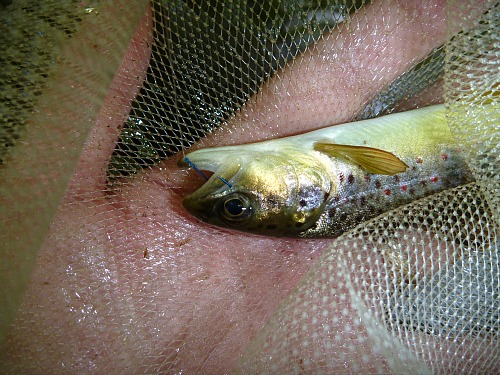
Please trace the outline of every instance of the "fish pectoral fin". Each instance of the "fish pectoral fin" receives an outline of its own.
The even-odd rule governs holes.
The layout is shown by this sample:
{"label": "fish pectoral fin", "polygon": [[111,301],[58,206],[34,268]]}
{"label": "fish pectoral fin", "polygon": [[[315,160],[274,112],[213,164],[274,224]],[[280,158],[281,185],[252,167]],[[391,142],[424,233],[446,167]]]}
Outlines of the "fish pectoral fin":
{"label": "fish pectoral fin", "polygon": [[337,144],[333,143],[318,142],[314,144],[314,150],[322,152],[332,157],[343,158],[348,160],[360,166],[368,172],[373,174],[392,175],[404,172],[408,167],[405,163],[393,154],[389,152],[380,149],[362,146],[357,146]]}

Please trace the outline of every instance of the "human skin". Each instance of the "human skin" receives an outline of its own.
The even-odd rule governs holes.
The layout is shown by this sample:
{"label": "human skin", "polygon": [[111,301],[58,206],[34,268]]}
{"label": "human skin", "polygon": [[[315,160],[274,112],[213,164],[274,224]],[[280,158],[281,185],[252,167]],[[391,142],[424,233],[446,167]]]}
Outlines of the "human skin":
{"label": "human skin", "polygon": [[[134,77],[144,77],[148,54],[136,55],[134,43],[145,43],[150,37],[151,19],[148,11],[138,27],[129,51],[125,56],[85,147],[68,191],[39,253],[32,277],[0,357],[6,368],[34,373],[140,373],[147,372],[222,373],[231,371],[251,341],[331,241],[263,238],[210,227],[189,216],[181,206],[182,197],[203,183],[194,172],[177,170],[178,155],[156,167],[145,170],[112,192],[105,192],[105,172],[125,116],[141,82]],[[224,127],[193,148],[234,144],[297,133],[350,120],[376,92],[445,41],[445,10],[442,1],[415,2],[366,6],[368,23],[359,29],[355,25],[327,38],[277,75]]]}

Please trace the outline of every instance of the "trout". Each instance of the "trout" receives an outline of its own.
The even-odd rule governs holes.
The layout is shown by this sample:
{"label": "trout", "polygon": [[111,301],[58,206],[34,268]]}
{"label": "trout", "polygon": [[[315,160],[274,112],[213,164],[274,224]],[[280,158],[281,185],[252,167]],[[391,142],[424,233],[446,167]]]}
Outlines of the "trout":
{"label": "trout", "polygon": [[200,220],[216,226],[268,236],[291,237],[337,237],[361,223],[377,216],[384,212],[435,193],[475,181],[450,132],[445,115],[444,104],[366,120],[333,126],[299,135],[250,144],[202,149],[188,154],[178,163],[181,168],[193,167],[214,173],[204,185],[182,200],[185,209]]}

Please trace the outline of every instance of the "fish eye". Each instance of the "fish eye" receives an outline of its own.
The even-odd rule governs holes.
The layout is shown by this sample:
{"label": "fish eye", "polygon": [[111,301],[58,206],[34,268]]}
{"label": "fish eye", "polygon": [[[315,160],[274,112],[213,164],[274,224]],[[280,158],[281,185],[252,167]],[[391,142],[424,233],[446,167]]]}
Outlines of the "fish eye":
{"label": "fish eye", "polygon": [[247,219],[250,215],[252,211],[252,207],[247,197],[239,194],[234,194],[227,197],[226,198],[223,203],[221,213],[223,217],[227,220],[232,221],[241,221]]}

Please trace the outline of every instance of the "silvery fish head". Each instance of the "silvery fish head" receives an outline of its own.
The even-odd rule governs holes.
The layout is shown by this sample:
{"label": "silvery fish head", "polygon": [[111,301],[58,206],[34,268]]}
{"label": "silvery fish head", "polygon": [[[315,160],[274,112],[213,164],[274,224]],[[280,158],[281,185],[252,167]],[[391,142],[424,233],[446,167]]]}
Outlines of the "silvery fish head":
{"label": "silvery fish head", "polygon": [[[323,165],[315,158],[297,152],[263,151],[249,150],[242,146],[230,146],[196,151],[186,156],[198,169],[209,171],[214,173],[203,186],[183,200],[183,204],[187,211],[201,220],[216,226],[270,236],[298,236],[314,224],[322,213],[322,209],[331,189],[331,183]],[[178,165],[187,166],[184,158]]]}

